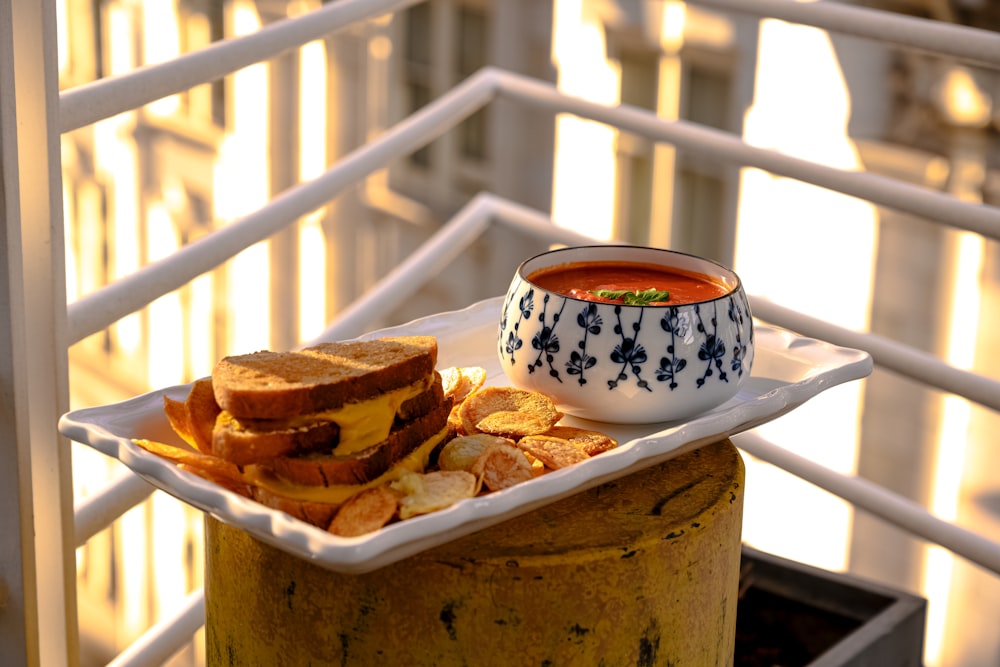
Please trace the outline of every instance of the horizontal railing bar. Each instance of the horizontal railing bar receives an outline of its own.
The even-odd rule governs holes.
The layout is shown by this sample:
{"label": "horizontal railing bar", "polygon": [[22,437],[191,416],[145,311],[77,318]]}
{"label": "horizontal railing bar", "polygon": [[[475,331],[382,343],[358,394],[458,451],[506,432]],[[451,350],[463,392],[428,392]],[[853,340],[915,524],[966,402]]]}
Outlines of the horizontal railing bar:
{"label": "horizontal railing bar", "polygon": [[961,396],[1000,413],[1000,382],[989,377],[952,366],[932,354],[879,335],[854,331],[774,303],[764,298],[751,295],[751,307],[755,317],[810,337],[823,340],[845,347],[860,349],[869,353],[876,365],[935,388]]}
{"label": "horizontal railing bar", "polygon": [[166,662],[191,641],[192,637],[205,623],[205,606],[204,589],[198,589],[187,596],[178,610],[171,616],[163,619],[148,630],[125,650],[109,663],[107,667],[147,667],[151,665],[160,665]]}
{"label": "horizontal railing bar", "polygon": [[221,40],[196,51],[181,55],[168,62],[146,65],[128,73],[105,78],[69,89],[60,93],[59,116],[60,131],[65,133],[157,100],[221,78],[240,69],[271,58],[359,22],[404,9],[423,0],[337,0],[302,16],[285,19],[264,26],[255,33]]}
{"label": "horizontal railing bar", "polygon": [[604,241],[591,237],[561,226],[557,225],[550,215],[539,210],[489,193],[484,193],[490,207],[489,213],[498,222],[541,239],[547,239],[554,243],[582,245],[600,243],[618,244],[623,242],[619,240]]}
{"label": "horizontal railing bar", "polygon": [[[336,340],[360,335],[367,325],[392,312],[432,275],[436,274],[454,259],[484,231],[493,216],[502,222],[562,243],[593,243],[595,239],[555,225],[547,214],[488,193],[480,193],[429,241],[361,298],[343,311],[317,340]],[[871,355],[876,365],[940,390],[958,395],[1000,412],[1000,382],[979,374],[954,367],[930,353],[872,333],[857,332],[776,304],[762,297],[749,295],[755,317],[802,334],[846,347],[864,350]]]}
{"label": "horizontal railing bar", "polygon": [[798,2],[791,0],[687,0],[692,4],[767,18],[772,18],[815,27],[825,30],[867,38],[936,54],[951,56],[964,60],[1000,68],[1000,38],[995,32],[944,22],[892,13],[887,11],[849,5],[841,2]]}
{"label": "horizontal railing bar", "polygon": [[[750,294],[753,316],[765,321],[797,332],[804,335],[846,347],[863,350],[872,355],[873,362],[879,366],[937,389],[955,394],[1000,412],[1000,381],[950,365],[934,355],[905,344],[871,333],[857,332],[776,304],[764,298]],[[486,200],[491,208],[490,214],[500,217],[503,222],[540,225],[539,230],[543,231],[546,221],[552,222],[546,214],[492,195]]]}
{"label": "horizontal railing bar", "polygon": [[220,265],[239,252],[271,236],[306,214],[321,207],[355,182],[385,166],[394,158],[413,151],[437,137],[487,103],[494,95],[493,78],[488,71],[473,76],[391,128],[378,138],[351,152],[330,169],[315,179],[289,188],[258,210],[185,246],[166,258],[143,267],[134,273],[81,298],[68,306],[67,329],[71,345],[101,330],[159,297],[181,287],[200,275]]}
{"label": "horizontal railing bar", "polygon": [[760,168],[775,174],[810,183],[994,239],[1000,241],[1000,208],[961,201],[950,195],[930,190],[876,174],[859,171],[846,171],[750,145],[733,134],[681,120],[667,121],[646,110],[625,105],[613,107],[567,95],[545,82],[509,72],[496,71],[500,95],[555,112],[564,112],[613,126],[699,154],[742,165]]}
{"label": "horizontal railing bar", "polygon": [[[750,294],[753,316],[765,321],[797,332],[801,334],[846,347],[863,350],[872,355],[873,362],[879,366],[940,390],[956,394],[1000,413],[1000,382],[980,374],[957,368],[931,354],[899,342],[871,333],[857,332],[776,304],[764,298]],[[542,212],[491,195],[485,200],[491,207],[490,213],[505,222],[534,223],[542,230],[550,218]]]}
{"label": "horizontal railing bar", "polygon": [[[422,0],[342,0],[326,5],[304,16],[290,18],[265,26],[255,33],[223,40],[165,63],[146,65],[128,73],[78,86],[60,93],[60,130],[68,132],[159,99],[220,78],[242,68],[273,57],[360,21],[401,10]],[[983,62],[1000,66],[1000,44],[995,34],[988,31],[827,2],[805,3],[776,0],[697,0],[697,4],[744,13],[765,14],[791,21]]]}
{"label": "horizontal railing bar", "polygon": [[664,121],[648,111],[625,106],[609,107],[566,95],[547,83],[492,68],[485,68],[389,130],[383,136],[353,152],[316,179],[288,189],[259,210],[180,249],[176,253],[76,301],[68,307],[68,331],[72,345],[222,263],[240,251],[276,233],[296,219],[321,206],[357,180],[386,165],[393,158],[424,145],[493,99],[498,90],[507,96],[550,109],[579,115],[686,148],[706,152],[722,159],[753,166],[832,189],[1000,240],[1000,208],[965,203],[952,197],[872,174],[843,171],[750,146],[733,135],[682,121]]}
{"label": "horizontal railing bar", "polygon": [[88,495],[76,504],[74,515],[75,546],[79,548],[130,509],[147,498],[156,489],[138,475],[130,471],[126,471],[95,492]]}
{"label": "horizontal railing bar", "polygon": [[836,472],[770,442],[753,430],[732,437],[736,446],[749,454],[797,476],[906,531],[938,545],[996,574],[1000,574],[1000,545],[978,534],[935,516],[918,504],[866,479]]}
{"label": "horizontal railing bar", "polygon": [[565,228],[555,226],[549,217],[539,211],[518,205],[488,193],[480,193],[455,214],[452,219],[397,267],[380,280],[358,300],[343,310],[317,340],[322,341],[343,340],[361,335],[371,323],[391,313],[431,278],[442,271],[490,227],[494,214],[502,209],[518,211],[518,218],[531,221],[517,227],[560,243],[575,244],[598,243],[596,239]]}

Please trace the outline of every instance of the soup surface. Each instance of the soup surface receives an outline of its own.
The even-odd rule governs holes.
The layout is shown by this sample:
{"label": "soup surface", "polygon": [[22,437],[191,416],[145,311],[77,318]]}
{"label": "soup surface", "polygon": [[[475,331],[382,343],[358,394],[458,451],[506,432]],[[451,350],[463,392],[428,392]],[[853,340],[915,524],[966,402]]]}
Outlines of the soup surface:
{"label": "soup surface", "polygon": [[610,261],[576,262],[537,270],[527,276],[528,281],[544,289],[567,296],[597,302],[639,305],[678,305],[703,301],[721,297],[730,291],[729,287],[704,274],[650,264]]}

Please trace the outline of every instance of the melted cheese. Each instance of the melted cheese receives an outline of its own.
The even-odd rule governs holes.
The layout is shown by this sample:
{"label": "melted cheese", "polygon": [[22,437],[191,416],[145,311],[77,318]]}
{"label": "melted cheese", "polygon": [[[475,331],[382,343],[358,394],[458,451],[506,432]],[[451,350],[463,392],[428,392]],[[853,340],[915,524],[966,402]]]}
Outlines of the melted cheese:
{"label": "melted cheese", "polygon": [[345,456],[359,452],[383,441],[388,437],[395,417],[401,405],[406,401],[419,395],[427,390],[433,380],[433,375],[406,387],[388,392],[374,398],[354,403],[349,403],[337,409],[318,413],[319,418],[337,423],[340,429],[338,444],[332,453],[337,456]]}
{"label": "melted cheese", "polygon": [[[395,417],[401,405],[408,400],[421,394],[429,389],[434,380],[432,375],[410,385],[361,401],[348,403],[338,408],[292,418],[282,421],[283,428],[290,430],[302,428],[318,421],[328,421],[336,423],[339,427],[338,443],[331,454],[338,456],[346,456],[359,452],[383,441],[388,437]],[[219,418],[232,422],[233,427],[240,428],[239,421],[225,411]]]}
{"label": "melted cheese", "polygon": [[265,468],[255,465],[246,466],[244,470],[245,481],[272,493],[294,500],[335,504],[339,505],[362,490],[395,481],[408,472],[423,472],[427,465],[433,449],[446,437],[448,431],[446,427],[396,463],[393,467],[375,479],[363,484],[320,486],[311,486],[296,484],[278,477]]}

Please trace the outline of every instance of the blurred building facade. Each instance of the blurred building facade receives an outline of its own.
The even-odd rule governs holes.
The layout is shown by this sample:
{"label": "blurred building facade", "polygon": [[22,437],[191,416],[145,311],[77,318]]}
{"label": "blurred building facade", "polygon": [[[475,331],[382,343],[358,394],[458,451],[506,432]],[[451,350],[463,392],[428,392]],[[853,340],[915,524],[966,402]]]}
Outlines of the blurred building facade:
{"label": "blurred building facade", "polygon": [[[570,94],[609,104],[624,103],[742,135],[748,142],[842,168],[864,169],[992,205],[1000,199],[995,72],[777,21],[723,15],[671,0],[429,0],[395,16],[364,23],[209,84],[63,136],[68,293],[73,300],[248,214],[297,183],[308,180],[488,64],[551,82]],[[736,266],[751,292],[850,327],[883,333],[993,377],[1000,376],[996,312],[1000,312],[1000,266],[996,245],[916,218],[751,169],[742,169],[583,120],[553,115],[500,99],[428,145],[343,192],[284,232],[71,349],[73,406],[101,404],[205,375],[221,355],[261,348],[286,349],[308,339],[482,190],[551,212],[556,222],[598,236],[695,252]],[[1000,456],[990,444],[998,416],[878,370],[871,378],[807,405],[766,432],[776,442],[844,472],[857,472],[1000,540]],[[1000,659],[994,620],[1000,613],[1000,583],[989,575],[762,464],[748,461],[747,540],[760,548],[833,569],[847,570],[931,597],[927,664],[984,665]],[[199,514],[156,494],[78,552],[83,642],[101,665],[201,582],[201,520]],[[320,7],[316,0],[63,0],[60,6],[60,73],[64,89],[164,60]],[[501,294],[518,262],[543,248],[509,230],[495,229],[384,324],[393,324]],[[996,29],[1000,14],[990,3],[971,0],[901,0],[863,3],[896,12]],[[84,495],[117,471],[106,459],[81,448],[74,451],[78,495]],[[197,640],[175,663],[198,664]]]}

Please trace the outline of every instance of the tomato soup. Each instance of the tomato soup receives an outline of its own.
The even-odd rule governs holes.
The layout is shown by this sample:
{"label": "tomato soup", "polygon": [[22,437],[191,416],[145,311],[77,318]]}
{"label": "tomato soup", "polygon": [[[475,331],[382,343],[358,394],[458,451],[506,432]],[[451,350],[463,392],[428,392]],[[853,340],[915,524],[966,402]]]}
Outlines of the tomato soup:
{"label": "tomato soup", "polygon": [[730,292],[731,288],[704,274],[651,264],[614,261],[597,261],[593,262],[576,262],[540,269],[527,276],[527,280],[541,288],[566,296],[592,301],[608,303],[624,303],[636,305],[679,305],[715,299]]}

